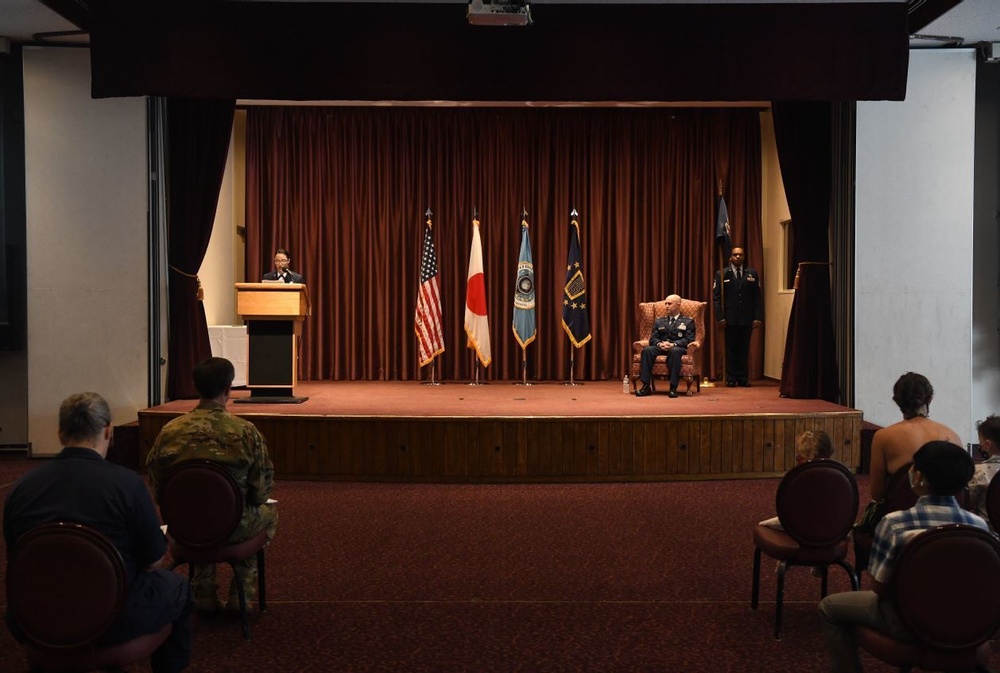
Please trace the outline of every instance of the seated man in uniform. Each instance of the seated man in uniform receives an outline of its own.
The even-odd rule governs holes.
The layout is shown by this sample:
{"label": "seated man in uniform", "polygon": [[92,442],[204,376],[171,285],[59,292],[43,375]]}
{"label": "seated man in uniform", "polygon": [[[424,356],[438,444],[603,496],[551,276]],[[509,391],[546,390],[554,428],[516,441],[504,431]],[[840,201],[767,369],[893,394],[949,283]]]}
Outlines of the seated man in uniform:
{"label": "seated man in uniform", "polygon": [[[235,373],[233,364],[225,358],[212,357],[198,364],[193,371],[194,383],[201,399],[194,410],[167,423],[156,439],[146,462],[151,483],[156,493],[167,471],[178,462],[190,460],[207,460],[227,466],[239,485],[244,486],[245,508],[240,524],[227,543],[241,542],[266,529],[269,542],[273,538],[277,524],[277,513],[273,503],[268,501],[273,485],[273,469],[264,438],[253,424],[225,411]],[[197,611],[204,614],[216,613],[224,607],[217,595],[216,564],[195,564],[192,581]],[[229,611],[239,611],[237,580],[242,582],[249,603],[257,594],[257,565],[255,555],[236,564],[236,574],[229,588]]]}
{"label": "seated man in uniform", "polygon": [[636,392],[637,397],[652,395],[651,383],[653,363],[658,356],[666,353],[670,379],[669,397],[676,398],[681,366],[681,358],[687,351],[687,347],[696,337],[696,327],[693,319],[680,315],[681,297],[673,293],[664,300],[668,315],[656,319],[649,340],[649,345],[645,347],[641,353],[640,368],[640,378],[642,385]]}

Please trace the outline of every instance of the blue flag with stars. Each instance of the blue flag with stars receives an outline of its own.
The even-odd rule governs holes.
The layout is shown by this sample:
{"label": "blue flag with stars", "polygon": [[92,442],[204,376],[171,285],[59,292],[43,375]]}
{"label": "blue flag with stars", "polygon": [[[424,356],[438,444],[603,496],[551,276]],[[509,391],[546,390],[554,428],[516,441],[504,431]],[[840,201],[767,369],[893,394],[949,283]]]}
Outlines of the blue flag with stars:
{"label": "blue flag with stars", "polygon": [[562,325],[574,347],[580,348],[591,339],[585,278],[582,261],[579,225],[575,209],[571,216],[569,231],[569,248],[566,269],[566,280],[564,288]]}

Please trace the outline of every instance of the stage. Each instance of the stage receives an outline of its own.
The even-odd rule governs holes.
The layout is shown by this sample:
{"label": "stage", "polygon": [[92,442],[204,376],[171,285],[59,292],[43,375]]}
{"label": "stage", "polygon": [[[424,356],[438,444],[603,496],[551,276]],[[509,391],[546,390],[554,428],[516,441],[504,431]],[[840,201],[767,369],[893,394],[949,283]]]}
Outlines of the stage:
{"label": "stage", "polygon": [[[621,381],[587,382],[573,387],[550,381],[527,386],[502,381],[476,386],[457,381],[434,386],[413,382],[298,382],[294,393],[309,399],[300,404],[253,404],[230,402],[229,411],[253,421],[266,438],[278,478],[359,481],[460,482],[562,482],[756,478],[779,476],[794,465],[794,438],[805,429],[821,429],[832,435],[838,458],[854,470],[860,467],[862,412],[823,401],[780,398],[775,382],[755,381],[750,388],[703,387],[698,394],[669,399],[664,384],[654,396],[640,398],[623,394]],[[162,425],[194,407],[197,401],[186,399],[139,411],[140,457],[143,461]],[[234,390],[233,399],[249,397],[249,391]]]}

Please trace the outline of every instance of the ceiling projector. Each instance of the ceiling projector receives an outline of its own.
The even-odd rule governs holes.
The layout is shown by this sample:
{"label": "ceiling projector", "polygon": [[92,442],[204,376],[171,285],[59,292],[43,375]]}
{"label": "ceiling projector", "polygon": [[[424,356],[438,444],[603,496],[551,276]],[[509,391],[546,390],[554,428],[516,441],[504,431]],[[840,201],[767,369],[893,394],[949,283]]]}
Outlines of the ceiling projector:
{"label": "ceiling projector", "polygon": [[508,1],[492,2],[488,0],[470,0],[468,7],[467,16],[469,24],[474,25],[509,26],[524,26],[531,23],[530,10],[526,2],[514,2]]}

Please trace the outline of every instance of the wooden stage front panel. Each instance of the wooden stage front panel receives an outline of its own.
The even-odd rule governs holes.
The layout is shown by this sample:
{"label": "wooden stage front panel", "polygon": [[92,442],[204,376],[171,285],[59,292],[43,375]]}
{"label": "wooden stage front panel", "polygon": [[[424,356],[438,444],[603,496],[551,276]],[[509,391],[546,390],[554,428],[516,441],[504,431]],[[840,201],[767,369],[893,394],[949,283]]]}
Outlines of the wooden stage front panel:
{"label": "wooden stage front panel", "polygon": [[[851,410],[812,413],[601,417],[491,417],[483,418],[428,416],[409,417],[301,415],[290,409],[288,413],[253,413],[249,405],[230,405],[232,411],[253,421],[265,436],[279,478],[355,481],[455,482],[538,482],[639,481],[778,477],[794,466],[794,437],[808,429],[822,429],[832,436],[837,458],[856,471],[861,462],[861,411]],[[155,408],[139,412],[142,463],[162,425],[182,412]]]}

